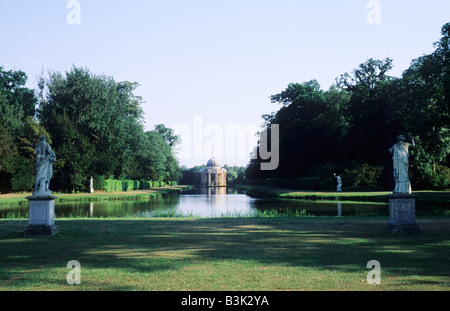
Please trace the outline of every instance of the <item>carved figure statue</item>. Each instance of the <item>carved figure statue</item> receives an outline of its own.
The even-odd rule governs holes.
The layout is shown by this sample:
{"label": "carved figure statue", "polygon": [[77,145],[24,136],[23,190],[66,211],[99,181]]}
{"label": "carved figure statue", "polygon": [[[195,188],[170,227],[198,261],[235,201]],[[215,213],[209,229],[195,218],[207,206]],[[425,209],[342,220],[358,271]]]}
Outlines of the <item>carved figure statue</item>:
{"label": "carved figure statue", "polygon": [[35,164],[36,165],[37,173],[33,195],[36,196],[40,196],[51,195],[51,192],[49,188],[50,181],[53,175],[52,163],[56,162],[56,157],[55,152],[51,150],[50,146],[46,141],[45,135],[40,137],[40,142],[37,144],[36,151],[37,156]]}
{"label": "carved figure statue", "polygon": [[340,192],[342,191],[342,181],[341,177],[335,174],[334,175],[337,180],[337,191]]}
{"label": "carved figure statue", "polygon": [[408,171],[409,165],[409,147],[414,147],[415,143],[413,138],[410,133],[408,136],[410,139],[411,143],[408,143],[403,135],[399,135],[397,138],[398,142],[388,151],[393,155],[393,171],[395,186],[393,193],[404,193],[411,194],[412,189],[411,188]]}

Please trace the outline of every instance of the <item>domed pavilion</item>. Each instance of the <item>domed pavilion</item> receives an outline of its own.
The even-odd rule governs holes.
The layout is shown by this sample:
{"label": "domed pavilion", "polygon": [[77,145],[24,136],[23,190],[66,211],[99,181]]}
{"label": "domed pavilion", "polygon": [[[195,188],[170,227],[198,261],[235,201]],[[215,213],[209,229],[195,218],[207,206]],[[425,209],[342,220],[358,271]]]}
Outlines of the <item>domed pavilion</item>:
{"label": "domed pavilion", "polygon": [[200,170],[201,176],[201,182],[202,186],[215,187],[226,187],[226,169],[222,168],[220,164],[216,160],[213,156],[207,163],[206,167]]}

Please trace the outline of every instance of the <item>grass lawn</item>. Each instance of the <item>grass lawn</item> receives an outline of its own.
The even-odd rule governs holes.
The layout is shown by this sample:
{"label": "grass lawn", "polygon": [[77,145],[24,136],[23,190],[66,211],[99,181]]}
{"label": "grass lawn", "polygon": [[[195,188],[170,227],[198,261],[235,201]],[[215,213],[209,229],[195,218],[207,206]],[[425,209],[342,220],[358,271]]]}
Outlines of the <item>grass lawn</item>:
{"label": "grass lawn", "polygon": [[[164,187],[147,189],[143,190],[136,190],[125,192],[126,191],[108,193],[103,191],[99,191],[92,193],[64,193],[52,192],[52,195],[56,196],[56,202],[65,202],[88,201],[97,201],[120,200],[128,200],[151,199],[170,192],[178,191],[182,191],[191,187],[189,186],[166,186]],[[0,208],[4,206],[15,206],[20,203],[28,205],[27,197],[32,195],[31,191],[30,193],[22,193],[0,194]]]}
{"label": "grass lawn", "polygon": [[[243,185],[245,186],[237,186],[241,189],[257,195],[269,196],[287,199],[321,200],[357,201],[376,202],[388,202],[388,195],[392,194],[392,191],[351,192],[336,192],[314,191],[304,191],[292,189],[267,187],[263,186]],[[450,206],[450,191],[430,191],[425,190],[421,191],[412,191],[417,197],[417,201],[437,205]]]}
{"label": "grass lawn", "polygon": [[[450,290],[450,219],[416,219],[423,232],[415,235],[391,235],[384,232],[388,218],[282,217],[278,218],[165,218],[143,219],[55,219],[60,232],[51,238],[39,239],[26,239],[22,237],[27,220],[0,220],[0,291],[43,290],[165,290],[213,291],[246,290],[254,291],[352,290]],[[67,285],[66,277],[70,270],[66,266],[69,260],[78,260],[81,265],[81,285]],[[370,270],[366,266],[369,260],[378,260],[381,265],[381,285],[369,285],[365,279]]]}

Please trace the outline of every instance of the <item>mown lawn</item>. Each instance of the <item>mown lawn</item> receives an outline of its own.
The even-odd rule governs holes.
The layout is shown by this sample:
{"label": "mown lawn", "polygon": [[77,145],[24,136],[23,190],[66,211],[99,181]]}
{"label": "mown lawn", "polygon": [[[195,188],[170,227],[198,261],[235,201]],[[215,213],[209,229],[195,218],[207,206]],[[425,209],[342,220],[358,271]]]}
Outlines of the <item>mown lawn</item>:
{"label": "mown lawn", "polygon": [[[60,231],[55,237],[40,239],[26,239],[22,237],[27,221],[19,220],[0,220],[0,291],[41,290],[138,290],[241,291],[260,291],[341,290],[346,291],[363,290],[450,290],[450,219],[417,219],[423,231],[415,235],[391,235],[384,232],[388,219],[320,217],[281,217],[277,218],[217,218],[211,219],[193,218],[119,219],[55,219]],[[369,285],[365,279],[369,271],[366,267],[369,260],[378,260],[381,265],[381,285]],[[81,265],[81,285],[67,285],[66,277],[70,270],[66,266],[69,260],[78,260]]]}
{"label": "mown lawn", "polygon": [[[97,191],[93,193],[62,193],[54,192],[52,193],[56,198],[55,202],[88,202],[103,201],[126,200],[146,200],[156,198],[168,193],[174,192],[178,192],[190,189],[190,186],[169,186],[140,190],[112,192]],[[27,197],[32,195],[31,191],[30,193],[20,193],[0,194],[0,208],[4,207],[17,206],[20,204],[24,204],[28,205]]]}

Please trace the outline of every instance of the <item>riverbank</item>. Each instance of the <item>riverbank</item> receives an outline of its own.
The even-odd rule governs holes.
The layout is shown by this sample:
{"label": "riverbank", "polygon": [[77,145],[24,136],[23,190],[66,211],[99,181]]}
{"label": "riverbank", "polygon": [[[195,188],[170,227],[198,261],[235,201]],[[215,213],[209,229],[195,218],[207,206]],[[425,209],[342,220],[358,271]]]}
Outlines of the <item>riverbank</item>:
{"label": "riverbank", "polygon": [[[402,236],[387,234],[385,230],[388,219],[323,217],[313,218],[238,218],[202,219],[198,218],[118,219],[57,219],[59,233],[51,238],[41,239],[24,239],[23,234],[26,220],[0,220],[0,291],[142,291],[306,291],[406,291],[415,290],[424,291],[449,291],[450,219],[421,219],[417,221],[422,230],[419,234]],[[67,262],[77,260],[81,267],[81,285],[69,285],[65,278],[72,269],[67,267]],[[371,269],[366,266],[370,260],[376,260],[381,264],[380,284],[372,285],[367,282],[366,278]]]}
{"label": "riverbank", "polygon": [[[301,191],[293,189],[279,188],[275,188],[263,186],[243,185],[238,185],[237,188],[250,194],[255,196],[280,198],[284,199],[307,200],[336,201],[369,202],[388,202],[388,195],[392,194],[392,192],[331,192],[309,191]],[[417,195],[417,202],[422,203],[450,207],[450,191],[413,191],[413,194]]]}
{"label": "riverbank", "polygon": [[[168,193],[184,191],[192,188],[191,186],[181,185],[176,186],[169,186],[140,190],[136,190],[124,192],[125,191],[117,192],[103,192],[97,191],[93,193],[73,193],[73,194],[53,192],[52,194],[57,197],[55,201],[58,202],[82,202],[117,200],[143,200],[156,198]],[[0,195],[0,207],[5,206],[21,204],[28,204],[27,196],[31,196],[33,194],[31,193],[24,193],[4,194]]]}

